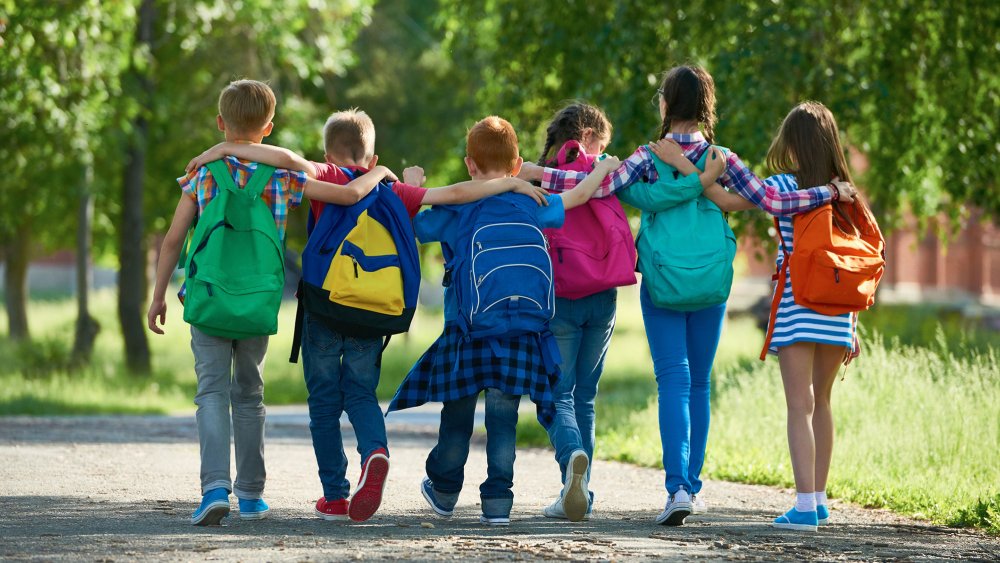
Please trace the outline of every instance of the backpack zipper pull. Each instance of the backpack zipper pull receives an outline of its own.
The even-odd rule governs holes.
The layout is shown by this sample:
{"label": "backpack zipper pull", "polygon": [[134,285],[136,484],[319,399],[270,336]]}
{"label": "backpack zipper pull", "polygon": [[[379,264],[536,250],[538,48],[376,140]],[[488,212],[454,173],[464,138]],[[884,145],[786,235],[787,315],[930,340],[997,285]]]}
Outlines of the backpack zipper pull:
{"label": "backpack zipper pull", "polygon": [[563,251],[562,247],[557,249],[558,261],[559,263],[563,263]]}
{"label": "backpack zipper pull", "polygon": [[356,258],[352,256],[352,260],[354,269],[354,272],[355,278],[359,278],[359,273],[358,262]]}
{"label": "backpack zipper pull", "polygon": [[211,284],[206,284],[207,292],[209,296],[210,297],[214,297],[213,289]]}
{"label": "backpack zipper pull", "polygon": [[835,267],[834,272],[835,282],[838,283],[839,283],[839,269],[836,269]]}
{"label": "backpack zipper pull", "polygon": [[482,243],[481,241],[477,241],[476,243],[479,250],[482,251],[483,248]]}

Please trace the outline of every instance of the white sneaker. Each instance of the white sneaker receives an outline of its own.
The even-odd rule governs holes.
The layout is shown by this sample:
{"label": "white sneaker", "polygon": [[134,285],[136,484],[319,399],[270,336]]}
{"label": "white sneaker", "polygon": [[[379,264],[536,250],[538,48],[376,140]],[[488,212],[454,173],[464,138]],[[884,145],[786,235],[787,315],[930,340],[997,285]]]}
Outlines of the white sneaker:
{"label": "white sneaker", "polygon": [[589,466],[589,459],[583,449],[572,452],[567,467],[567,472],[564,487],[561,495],[562,507],[566,518],[571,521],[576,522],[583,520],[589,506],[589,500],[587,473]]}
{"label": "white sneaker", "polygon": [[694,515],[704,514],[708,512],[708,507],[704,500],[700,498],[698,494],[692,494],[691,497],[691,514]]}
{"label": "white sneaker", "polygon": [[[559,497],[550,505],[544,508],[542,512],[544,517],[557,519],[567,519],[563,506],[562,498]],[[584,522],[590,520],[592,513],[592,508],[589,507],[583,518]]]}
{"label": "white sneaker", "polygon": [[491,516],[481,515],[480,522],[481,524],[493,526],[508,526],[510,523],[510,517],[495,517]]}
{"label": "white sneaker", "polygon": [[690,497],[686,490],[681,489],[669,497],[663,512],[655,519],[655,523],[670,526],[678,526],[683,524],[686,517],[691,514],[692,505]]}

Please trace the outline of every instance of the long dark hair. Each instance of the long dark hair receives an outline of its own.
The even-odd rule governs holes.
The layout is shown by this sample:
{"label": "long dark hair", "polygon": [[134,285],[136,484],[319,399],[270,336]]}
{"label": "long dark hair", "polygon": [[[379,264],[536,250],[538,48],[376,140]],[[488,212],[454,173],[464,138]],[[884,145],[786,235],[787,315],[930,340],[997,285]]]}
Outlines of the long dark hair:
{"label": "long dark hair", "polygon": [[[820,102],[806,101],[795,106],[784,119],[768,151],[766,159],[768,168],[773,172],[794,174],[799,189],[827,184],[835,178],[854,184],[851,176],[840,140],[839,129],[831,111]],[[843,232],[857,232],[857,228],[847,205],[836,200],[833,205],[835,213],[834,220]],[[856,198],[855,205],[866,206],[862,200]]]}
{"label": "long dark hair", "polygon": [[[597,107],[584,102],[576,101],[565,106],[554,115],[546,130],[546,138],[544,147],[538,160],[538,164],[544,166],[555,166],[556,151],[565,143],[571,140],[582,141],[584,130],[590,128],[598,136],[610,138],[612,131],[612,125],[602,110]],[[575,160],[577,154],[569,154],[569,162]]]}
{"label": "long dark hair", "polygon": [[669,132],[672,121],[697,121],[701,125],[704,135],[709,142],[714,142],[714,127],[716,123],[716,102],[714,81],[709,73],[699,66],[685,65],[674,67],[665,73],[658,91],[668,106],[661,125],[660,139]]}

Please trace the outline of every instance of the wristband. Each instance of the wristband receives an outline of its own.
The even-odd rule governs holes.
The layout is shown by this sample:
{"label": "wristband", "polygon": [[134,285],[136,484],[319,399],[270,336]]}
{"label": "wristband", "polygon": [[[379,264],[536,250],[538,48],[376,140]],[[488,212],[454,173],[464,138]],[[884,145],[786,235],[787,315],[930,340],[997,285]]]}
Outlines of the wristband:
{"label": "wristband", "polygon": [[839,201],[840,197],[840,193],[839,190],[834,183],[831,182],[831,183],[827,185],[829,186],[831,190],[833,195],[832,198],[833,201]]}

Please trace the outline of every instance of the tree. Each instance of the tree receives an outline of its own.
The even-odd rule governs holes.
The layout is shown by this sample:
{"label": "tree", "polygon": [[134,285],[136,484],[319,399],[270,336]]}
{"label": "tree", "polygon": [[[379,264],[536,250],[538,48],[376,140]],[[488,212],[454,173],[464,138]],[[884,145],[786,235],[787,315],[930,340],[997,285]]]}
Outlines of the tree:
{"label": "tree", "polygon": [[[6,257],[5,280],[10,339],[28,339],[26,274],[28,262],[36,242],[46,247],[64,246],[74,237],[73,222],[57,219],[71,216],[90,217],[87,211],[92,205],[94,158],[102,149],[102,135],[111,121],[118,81],[128,47],[125,30],[130,28],[131,8],[126,2],[103,7],[97,0],[79,0],[57,4],[38,2],[22,3],[0,2],[4,15],[0,17],[0,82],[18,85],[0,92],[0,114],[6,134],[0,144],[0,157],[6,164],[3,188],[0,192],[0,229]],[[81,359],[88,357],[95,325],[87,310],[87,284],[78,284],[79,315],[76,354]],[[77,235],[80,279],[85,279],[89,263],[89,226],[83,225]],[[76,190],[80,192],[79,207],[77,198],[64,196]]]}
{"label": "tree", "polygon": [[877,205],[890,218],[906,208],[926,217],[942,211],[959,218],[966,204],[976,204],[995,216],[1000,212],[1000,195],[993,172],[1000,156],[996,142],[1000,109],[1000,75],[988,62],[996,58],[995,32],[1000,26],[1000,3],[982,0],[947,6],[929,1],[892,0],[878,4],[809,2],[742,2],[722,4],[697,1],[678,6],[637,1],[547,4],[543,10],[527,0],[495,1],[477,5],[451,0],[444,4],[444,26],[451,38],[447,46],[477,53],[485,84],[478,97],[482,108],[504,108],[527,129],[544,122],[561,99],[582,97],[604,106],[616,127],[611,152],[627,153],[654,134],[658,118],[644,100],[654,92],[660,71],[687,61],[703,64],[713,74],[718,91],[720,120],[716,134],[721,143],[730,143],[748,162],[761,164],[774,132],[789,109],[799,101],[816,98],[835,112],[851,146],[867,156],[870,166],[860,182]]}

